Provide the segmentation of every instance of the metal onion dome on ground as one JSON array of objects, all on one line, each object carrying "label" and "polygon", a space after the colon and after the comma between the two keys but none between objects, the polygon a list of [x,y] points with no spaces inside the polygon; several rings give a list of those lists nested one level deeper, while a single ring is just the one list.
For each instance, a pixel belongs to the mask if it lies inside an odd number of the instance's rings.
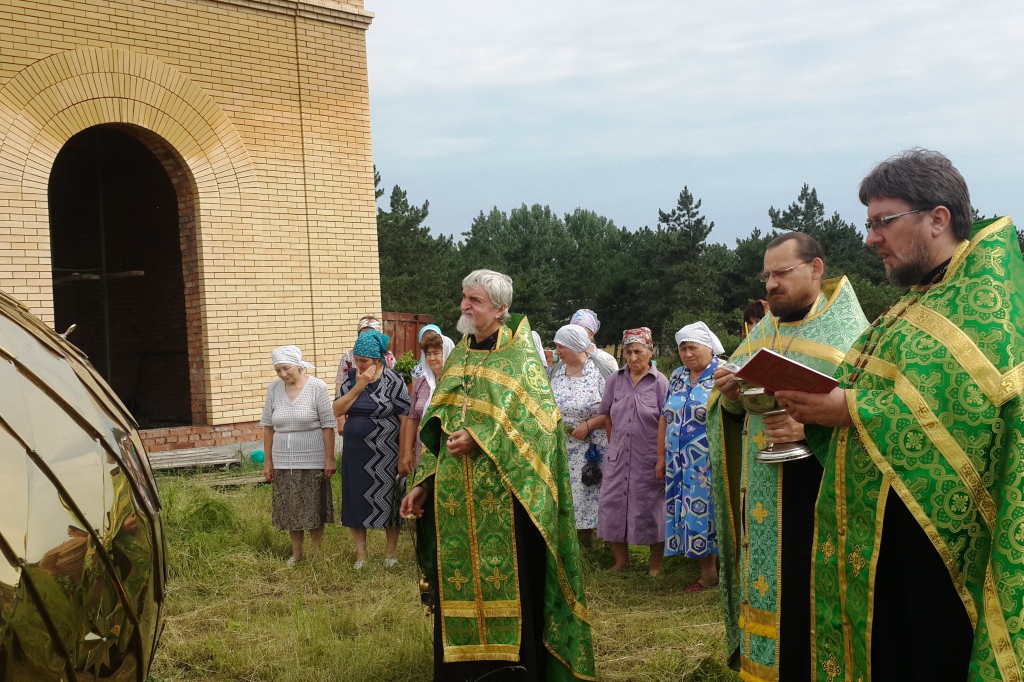
[{"label": "metal onion dome on ground", "polygon": [[156,485],[133,418],[79,350],[44,325],[16,300],[0,292],[0,585],[0,680],[112,680],[145,682],[159,637],[166,579],[164,538]]}]

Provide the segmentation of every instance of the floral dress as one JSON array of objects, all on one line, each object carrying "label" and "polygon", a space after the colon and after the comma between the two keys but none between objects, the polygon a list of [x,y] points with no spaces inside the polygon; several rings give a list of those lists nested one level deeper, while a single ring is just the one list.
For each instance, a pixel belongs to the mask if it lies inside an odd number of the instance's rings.
[{"label": "floral dress", "polygon": [[565,366],[561,364],[550,378],[553,393],[562,415],[566,434],[566,443],[577,529],[596,529],[601,483],[593,486],[584,485],[581,479],[582,470],[586,462],[585,457],[591,442],[595,443],[599,451],[603,454],[608,445],[607,435],[604,429],[591,430],[588,440],[579,440],[571,436],[572,430],[583,421],[598,414],[605,387],[605,380],[592,359],[588,358],[581,376],[570,377],[565,375]]},{"label": "floral dress", "polygon": [[714,510],[711,493],[712,479],[712,467],[706,431],[707,401],[714,386],[713,374],[722,362],[714,356],[711,363],[701,374],[697,384],[691,387],[689,370],[685,366],[674,370],[669,383],[669,391],[663,409],[663,415],[666,421],[666,533],[665,556],[680,554],[694,558],[718,553]]}]

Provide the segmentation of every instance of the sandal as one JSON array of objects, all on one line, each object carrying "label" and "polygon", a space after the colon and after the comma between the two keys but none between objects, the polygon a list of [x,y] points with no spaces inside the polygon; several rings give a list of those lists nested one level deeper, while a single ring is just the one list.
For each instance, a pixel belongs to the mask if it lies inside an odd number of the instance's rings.
[{"label": "sandal", "polygon": [[684,593],[697,593],[710,588],[698,581],[684,589]]}]

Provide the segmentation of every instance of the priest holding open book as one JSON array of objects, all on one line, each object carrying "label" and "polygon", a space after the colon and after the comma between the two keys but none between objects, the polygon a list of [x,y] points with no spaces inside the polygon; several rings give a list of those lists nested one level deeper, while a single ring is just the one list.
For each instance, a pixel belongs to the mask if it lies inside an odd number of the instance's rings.
[{"label": "priest holding open book", "polygon": [[714,374],[717,389],[709,399],[707,433],[714,466],[714,490],[721,564],[720,572],[731,665],[740,667],[745,679],[798,681],[810,679],[810,601],[807,590],[811,577],[814,507],[824,469],[806,446],[803,427],[779,408],[771,392],[797,380],[805,391],[814,388],[815,381],[825,386],[843,357],[868,323],[848,279],[824,280],[823,252],[817,241],[802,232],[789,232],[769,243],[760,280],[765,282],[770,311],[747,335],[726,365]]},{"label": "priest holding open book", "polygon": [[965,179],[944,155],[933,151],[912,148],[879,164],[861,183],[859,197],[867,209],[867,243],[881,255],[889,281],[910,290],[862,333],[835,374],[840,386],[827,394],[779,391],[776,400],[805,427],[810,446],[826,463],[815,515],[814,559],[810,595],[814,605],[810,666],[819,682],[866,679],[904,682],[1024,679],[1024,332],[1024,265],[1015,228],[1009,217],[972,222],[972,207]]}]

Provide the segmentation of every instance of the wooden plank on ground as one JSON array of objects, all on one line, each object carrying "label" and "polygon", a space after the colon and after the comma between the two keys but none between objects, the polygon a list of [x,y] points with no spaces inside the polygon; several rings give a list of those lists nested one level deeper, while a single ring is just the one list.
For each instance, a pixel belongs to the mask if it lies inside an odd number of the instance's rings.
[{"label": "wooden plank on ground", "polygon": [[180,468],[187,468],[238,465],[241,461],[238,451],[228,451],[211,448],[190,448],[184,449],[154,452],[148,453],[151,465],[154,470],[162,470]]}]

